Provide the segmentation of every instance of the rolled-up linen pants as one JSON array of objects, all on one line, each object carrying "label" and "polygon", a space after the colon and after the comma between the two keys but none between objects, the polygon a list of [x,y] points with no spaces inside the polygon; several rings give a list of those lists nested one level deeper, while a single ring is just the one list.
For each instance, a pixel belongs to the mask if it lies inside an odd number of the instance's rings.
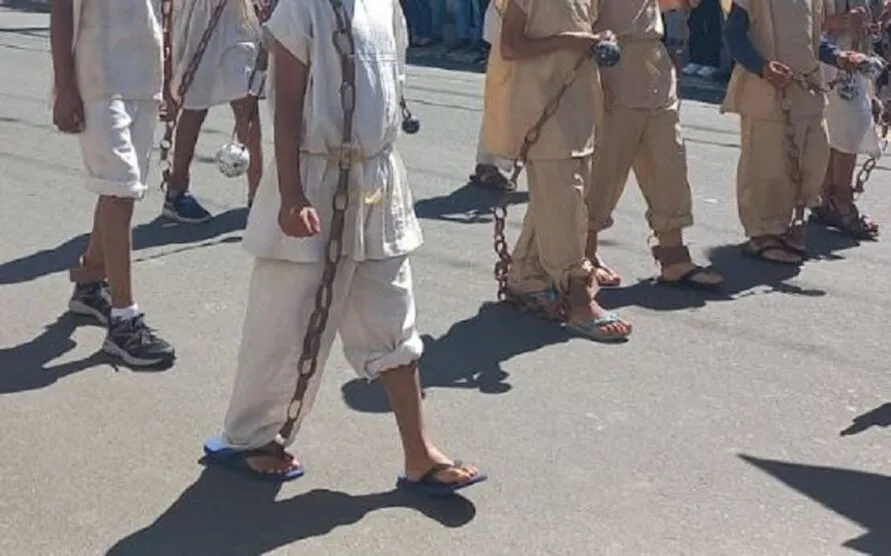
[{"label": "rolled-up linen pants", "polygon": [[737,173],[737,199],[739,216],[747,237],[784,234],[788,231],[796,206],[801,205],[810,209],[820,204],[820,194],[828,163],[829,148],[827,127],[824,118],[804,118],[793,123],[795,141],[799,157],[802,181],[800,188],[791,182],[791,164],[784,122],[741,115],[741,150]]},{"label": "rolled-up linen pants", "polygon": [[513,292],[521,294],[545,291],[555,287],[561,292],[567,293],[570,279],[577,278],[587,278],[592,269],[591,263],[585,258],[587,215],[585,199],[591,172],[591,156],[561,160],[528,160],[527,165],[527,179],[530,198],[521,233],[512,254],[512,263],[507,285]]},{"label": "rolled-up linen pants", "polygon": [[[233,393],[225,421],[223,438],[230,447],[243,450],[259,448],[273,441],[287,418],[287,409],[295,392],[299,376],[298,361],[325,263],[296,263],[274,259],[256,258],[254,265]],[[317,371],[310,381],[303,399],[303,409],[290,437],[285,440],[290,444],[313,405],[335,335],[340,334],[346,359],[358,374],[370,380],[385,371],[405,366],[419,359],[423,351],[423,343],[415,327],[415,304],[408,255],[389,259],[356,261],[344,257],[340,262],[333,290],[333,300],[328,323],[322,339]]]},{"label": "rolled-up linen pants", "polygon": [[613,225],[612,215],[622,195],[632,169],[648,207],[646,215],[651,230],[658,233],[683,229],[693,224],[691,192],[687,177],[686,151],[679,120],[678,103],[669,106],[655,109],[642,109],[617,107],[606,112],[594,156],[590,189],[587,198],[590,231],[599,232]]}]

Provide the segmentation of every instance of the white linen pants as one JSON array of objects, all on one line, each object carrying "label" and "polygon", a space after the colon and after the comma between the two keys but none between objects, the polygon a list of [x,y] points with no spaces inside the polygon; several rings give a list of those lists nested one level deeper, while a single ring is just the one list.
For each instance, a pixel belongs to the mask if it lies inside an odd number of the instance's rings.
[{"label": "white linen pants", "polygon": [[[839,96],[837,89],[833,89],[827,96],[828,101],[826,115],[830,147],[837,151],[848,154],[865,154],[871,156],[881,156],[881,149],[877,129],[873,119],[869,90],[866,78],[860,75],[855,75],[855,81],[857,96],[851,100],[845,100]],[[837,74],[837,69],[830,74],[828,66],[827,72],[833,79]]]},{"label": "white linen pants", "polygon": [[141,199],[146,192],[155,132],[158,122],[158,100],[129,100],[114,99],[84,103],[84,131],[78,135],[86,174],[85,185],[88,190],[98,195],[124,198]]},{"label": "white linen pants", "polygon": [[[295,392],[299,375],[298,362],[325,263],[296,263],[274,259],[256,258],[254,265],[233,393],[224,426],[223,440],[232,448],[245,450],[258,448],[272,442],[287,418],[287,409]],[[290,437],[286,441],[290,444],[313,405],[336,333],[340,334],[346,359],[359,375],[372,380],[382,372],[404,366],[419,359],[423,351],[423,343],[415,327],[415,308],[410,263],[407,255],[391,259],[356,262],[344,257],[338,267],[328,325],[322,339],[317,371],[310,381],[303,400],[303,409]]]}]

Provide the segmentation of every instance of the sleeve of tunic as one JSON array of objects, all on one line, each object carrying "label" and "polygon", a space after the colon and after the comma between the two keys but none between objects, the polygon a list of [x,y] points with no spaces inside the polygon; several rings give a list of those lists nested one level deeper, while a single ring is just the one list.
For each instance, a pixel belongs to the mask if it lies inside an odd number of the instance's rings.
[{"label": "sleeve of tunic", "polygon": [[312,21],[312,14],[309,0],[281,0],[265,25],[267,35],[279,43],[297,59],[307,65],[311,64],[311,56],[313,36]]},{"label": "sleeve of tunic", "polygon": [[750,26],[749,14],[745,8],[740,5],[739,0],[736,0],[732,6],[727,18],[724,33],[730,56],[744,68],[751,73],[760,76],[766,63],[763,57],[756,49],[748,35]]}]

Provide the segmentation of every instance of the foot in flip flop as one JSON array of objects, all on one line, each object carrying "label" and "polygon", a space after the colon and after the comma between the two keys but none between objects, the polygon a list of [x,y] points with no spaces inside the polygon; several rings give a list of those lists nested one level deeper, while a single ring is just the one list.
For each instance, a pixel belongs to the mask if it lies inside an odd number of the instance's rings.
[{"label": "foot in flip flop", "polygon": [[804,258],[799,249],[789,244],[780,237],[772,236],[763,236],[759,237],[751,238],[743,248],[743,253],[748,256],[760,260],[776,264],[799,266],[804,262]]},{"label": "foot in flip flop", "polygon": [[406,465],[407,472],[398,478],[396,484],[397,488],[431,496],[446,496],[473,485],[485,481],[488,477],[473,465],[451,460],[440,454],[437,458],[427,458],[427,462],[420,464]]},{"label": "foot in flip flop", "polygon": [[609,288],[621,286],[622,278],[614,269],[605,264],[598,254],[593,254],[588,257],[594,267],[594,275],[600,288]]},{"label": "foot in flip flop", "polygon": [[724,284],[724,277],[717,272],[711,269],[697,265],[691,262],[663,265],[658,282],[663,285],[677,287],[700,290],[715,290]]},{"label": "foot in flip flop", "polygon": [[583,308],[572,310],[566,325],[567,329],[592,340],[600,342],[621,342],[627,339],[632,331],[632,326],[623,320],[615,313],[608,311],[592,301],[587,310]]},{"label": "foot in flip flop", "polygon": [[261,448],[250,450],[237,450],[228,446],[221,438],[216,437],[207,441],[204,446],[204,451],[208,461],[228,469],[244,473],[258,479],[277,482],[283,482],[296,479],[304,475],[304,468],[296,458],[275,442],[271,442]]}]

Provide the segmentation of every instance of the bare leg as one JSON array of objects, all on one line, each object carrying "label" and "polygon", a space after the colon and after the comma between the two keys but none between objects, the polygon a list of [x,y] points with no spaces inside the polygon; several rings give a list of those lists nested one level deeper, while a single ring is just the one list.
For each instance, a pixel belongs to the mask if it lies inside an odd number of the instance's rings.
[{"label": "bare leg", "polygon": [[101,196],[97,201],[94,211],[94,220],[88,246],[81,258],[79,266],[71,269],[70,276],[71,280],[78,284],[87,284],[97,282],[105,278],[105,259],[103,245],[103,213],[101,209]]},{"label": "bare leg", "polygon": [[263,168],[262,141],[262,136],[257,97],[250,96],[230,103],[236,122],[236,133],[238,140],[246,146],[250,155],[250,163],[247,174],[248,184],[248,203],[252,202],[260,182]]},{"label": "bare leg", "polygon": [[190,183],[190,167],[194,157],[195,149],[202,126],[207,114],[207,110],[195,110],[183,109],[177,123],[174,147],[173,165],[168,189],[171,195],[181,192],[188,191]]},{"label": "bare leg", "polygon": [[103,196],[100,199],[97,212],[101,212],[101,223],[102,249],[104,253],[104,263],[110,287],[113,308],[120,309],[131,307],[134,303],[132,289],[131,266],[131,225],[134,206],[134,199]]},{"label": "bare leg", "polygon": [[[453,464],[427,437],[423,419],[422,403],[417,362],[383,372],[380,379],[387,393],[398,427],[405,454],[405,468],[407,479],[417,480],[437,464]],[[463,483],[472,479],[480,472],[470,464],[445,469],[435,476],[437,480],[447,483]]]},{"label": "bare leg", "polygon": [[829,196],[836,204],[840,211],[844,214],[850,209],[854,202],[853,196],[852,183],[856,167],[857,155],[845,153],[833,150],[830,158],[834,163],[832,167],[833,181],[832,190]]}]

